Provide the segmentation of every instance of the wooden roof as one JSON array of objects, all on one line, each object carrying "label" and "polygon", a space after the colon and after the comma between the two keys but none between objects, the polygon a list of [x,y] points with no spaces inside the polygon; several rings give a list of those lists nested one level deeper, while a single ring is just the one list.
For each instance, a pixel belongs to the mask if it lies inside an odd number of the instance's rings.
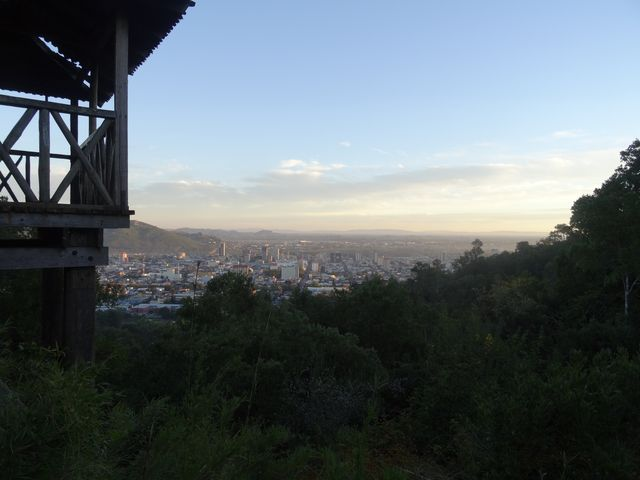
[{"label": "wooden roof", "polygon": [[[89,100],[89,89],[86,83],[89,71],[98,66],[99,103],[103,103],[113,95],[114,83],[114,28],[116,15],[119,10],[129,17],[129,73],[133,74],[182,18],[188,7],[195,5],[192,0],[0,0],[0,63],[2,70],[0,77],[0,89],[11,90],[41,95]],[[50,50],[49,45],[53,45],[57,52]]]}]

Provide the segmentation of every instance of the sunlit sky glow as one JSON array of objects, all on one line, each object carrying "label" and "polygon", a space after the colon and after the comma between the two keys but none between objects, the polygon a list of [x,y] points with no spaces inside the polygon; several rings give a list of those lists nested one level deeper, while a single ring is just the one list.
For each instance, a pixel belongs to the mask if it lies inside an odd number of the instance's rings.
[{"label": "sunlit sky glow", "polygon": [[618,153],[639,135],[640,3],[633,0],[587,1],[529,1],[327,0],[311,2],[292,0],[216,2],[201,0],[130,80],[130,202],[137,219],[164,227],[327,230],[370,229],[406,229],[416,231],[550,231],[555,224],[568,221],[573,200],[597,187],[618,165]]}]

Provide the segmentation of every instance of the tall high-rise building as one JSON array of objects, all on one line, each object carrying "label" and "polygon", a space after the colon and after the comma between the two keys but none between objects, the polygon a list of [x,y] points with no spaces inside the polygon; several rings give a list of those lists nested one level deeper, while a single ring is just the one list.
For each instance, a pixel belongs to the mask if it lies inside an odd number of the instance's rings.
[{"label": "tall high-rise building", "polygon": [[270,260],[270,251],[269,246],[270,245],[266,244],[262,246],[261,251],[262,258],[264,262],[269,262]]},{"label": "tall high-rise building", "polygon": [[222,256],[222,257],[226,256],[226,246],[225,242],[220,242],[218,246],[218,256]]}]

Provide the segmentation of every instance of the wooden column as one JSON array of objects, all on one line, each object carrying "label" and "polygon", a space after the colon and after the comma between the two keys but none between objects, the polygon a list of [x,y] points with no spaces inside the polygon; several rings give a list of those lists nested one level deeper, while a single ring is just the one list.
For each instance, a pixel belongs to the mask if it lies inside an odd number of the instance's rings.
[{"label": "wooden column", "polygon": [[114,103],[116,118],[116,150],[115,175],[117,183],[116,194],[114,200],[115,204],[121,206],[123,213],[128,211],[128,95],[128,50],[129,36],[128,19],[122,11],[116,19],[115,32],[115,94]]},{"label": "wooden column", "polygon": [[95,267],[82,267],[78,268],[64,268],[64,274],[65,332],[64,336],[67,359],[71,362],[86,361],[93,361],[93,344],[95,324],[96,292],[96,272]]},{"label": "wooden column", "polygon": [[42,270],[41,321],[41,333],[43,345],[56,348],[64,348],[64,334],[65,330],[64,325],[64,268],[50,268]]},{"label": "wooden column", "polygon": [[[70,188],[70,204],[80,204],[81,202],[79,179],[80,175],[77,175],[71,183]],[[79,133],[78,116],[76,113],[70,113],[70,131],[77,142]],[[70,163],[70,169],[78,161],[79,161],[72,147],[70,147],[70,154],[71,158]],[[76,98],[70,102],[73,107],[78,107],[79,102]]]},{"label": "wooden column", "polygon": [[[42,340],[44,345],[59,348],[65,352],[65,363],[69,364],[93,360],[93,343],[95,324],[96,292],[96,271],[94,266],[84,267],[48,268],[42,270]],[[69,245],[85,246],[102,244],[102,229],[50,229],[40,229],[39,236],[43,243],[51,245]]]},{"label": "wooden column", "polygon": [[39,198],[41,202],[49,202],[50,198],[50,132],[49,111],[43,108],[39,113],[39,165],[38,169],[39,183]]}]

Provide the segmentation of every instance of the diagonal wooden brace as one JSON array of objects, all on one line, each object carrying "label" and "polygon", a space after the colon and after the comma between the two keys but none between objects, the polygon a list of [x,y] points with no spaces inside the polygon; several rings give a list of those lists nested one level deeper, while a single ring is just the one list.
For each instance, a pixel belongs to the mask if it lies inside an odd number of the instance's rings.
[{"label": "diagonal wooden brace", "polygon": [[114,205],[113,201],[107,190],[82,148],[78,144],[75,138],[66,125],[58,112],[51,111],[51,116],[53,117],[61,132],[71,147],[74,153],[78,158],[87,174],[94,185],[104,200],[109,205]]},{"label": "diagonal wooden brace", "polygon": [[9,151],[1,141],[0,144],[0,159],[5,162],[5,163],[23,192],[25,195],[27,201],[32,202],[38,202],[38,199],[21,173],[18,169],[16,165],[13,161],[10,155]]},{"label": "diagonal wooden brace", "polygon": [[[105,119],[99,128],[90,135],[83,143],[80,147],[85,153],[86,157],[90,156],[100,140],[105,136],[109,128],[113,124],[113,120]],[[82,167],[81,162],[75,162],[62,180],[51,199],[52,203],[57,203],[61,198],[66,190],[69,186]]]}]

